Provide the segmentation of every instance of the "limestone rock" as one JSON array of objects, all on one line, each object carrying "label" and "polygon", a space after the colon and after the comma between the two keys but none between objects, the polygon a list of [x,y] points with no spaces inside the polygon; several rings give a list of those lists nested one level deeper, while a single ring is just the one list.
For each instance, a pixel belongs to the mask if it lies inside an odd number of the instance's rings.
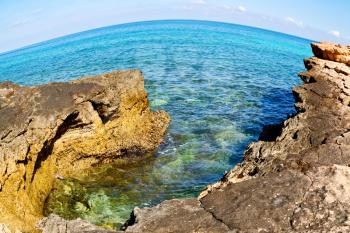
[{"label": "limestone rock", "polygon": [[5,224],[0,224],[0,233],[11,233],[11,232]]},{"label": "limestone rock", "polygon": [[42,233],[117,233],[117,231],[107,230],[93,225],[93,224],[89,223],[86,221],[79,219],[69,221],[62,218],[56,215],[53,215],[53,214],[48,217],[43,219],[38,222],[37,226],[41,231],[42,229]]},{"label": "limestone rock", "polygon": [[327,60],[343,63],[349,65],[350,65],[350,46],[343,46],[330,43],[326,43],[325,42],[321,43],[313,43],[311,44],[313,52],[314,53],[316,57]]},{"label": "limestone rock", "polygon": [[[203,210],[209,213],[223,224],[232,232],[350,232],[350,207],[349,203],[350,191],[350,62],[350,48],[336,45],[313,43],[312,47],[316,56],[305,60],[305,66],[308,71],[300,74],[304,84],[293,89],[296,102],[295,106],[298,113],[285,121],[281,124],[265,127],[258,142],[251,143],[245,152],[243,161],[226,174],[220,181],[207,187],[200,195],[198,199]],[[155,214],[159,206],[146,211],[153,214],[148,215],[144,214],[142,220],[132,223],[127,229],[141,229],[151,221],[153,229],[164,228],[164,217]],[[183,229],[184,233],[191,232],[192,224],[181,221],[171,221],[171,230]],[[172,214],[170,210],[167,219],[176,219],[177,214]],[[166,208],[175,208],[175,204]],[[198,228],[205,229],[204,224]]]},{"label": "limestone rock", "polygon": [[225,232],[229,230],[226,225],[213,217],[210,213],[206,211],[200,206],[200,202],[195,199],[175,200],[166,201],[155,207],[151,208],[145,208],[143,209],[135,208],[132,214],[131,222],[129,221],[128,225],[132,225],[126,229],[126,232],[135,233],[182,233],[186,232],[197,233],[204,233],[209,232],[214,233]]},{"label": "limestone rock", "polygon": [[120,71],[94,77],[83,78],[78,80],[64,83],[50,83],[45,85],[30,87],[21,86],[8,82],[0,84],[0,202],[0,223],[6,223],[12,232],[17,229],[27,232],[32,232],[35,224],[42,217],[43,205],[56,177],[67,177],[74,172],[101,163],[105,163],[124,156],[135,156],[154,151],[161,142],[169,123],[169,116],[164,112],[151,112],[148,103],[147,94],[144,89],[144,81],[141,71]]}]

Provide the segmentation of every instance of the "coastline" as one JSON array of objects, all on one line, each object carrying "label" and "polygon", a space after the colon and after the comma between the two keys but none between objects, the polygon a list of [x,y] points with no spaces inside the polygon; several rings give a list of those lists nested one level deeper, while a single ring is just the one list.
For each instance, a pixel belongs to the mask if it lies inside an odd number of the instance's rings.
[{"label": "coastline", "polygon": [[[350,207],[349,203],[350,185],[350,68],[347,64],[350,48],[340,48],[335,45],[312,44],[316,56],[305,60],[305,66],[308,71],[299,74],[304,84],[293,89],[297,114],[289,118],[281,125],[265,127],[258,142],[251,143],[245,152],[243,161],[237,165],[218,182],[207,187],[198,198],[167,200],[152,208],[135,208],[129,220],[125,225],[123,232],[276,232],[329,232],[350,231]],[[101,229],[80,219],[68,221],[53,214],[37,222],[37,227],[45,233],[78,232],[122,232]],[[152,145],[148,149],[156,147],[161,141],[169,121],[166,113],[160,113],[164,123],[158,125],[159,133]],[[142,82],[140,99],[138,98],[141,108],[136,108],[133,114],[145,111],[148,107],[147,95],[144,95]],[[19,87],[6,83],[1,94],[8,100]],[[101,122],[108,112],[93,104],[92,108],[97,112]],[[123,109],[128,111],[139,104],[125,100]],[[86,123],[89,114],[84,113],[81,121]],[[46,166],[43,175],[51,173],[50,166]],[[0,230],[7,232],[7,226],[0,224]],[[22,160],[18,160],[21,167],[28,165]],[[72,159],[63,163],[64,166],[77,159]],[[77,128],[76,121],[72,126],[73,130]],[[85,83],[85,81],[75,81],[71,83]],[[17,228],[12,223],[11,230]],[[10,131],[4,138],[12,135]],[[77,134],[68,134],[69,138]],[[150,136],[155,131],[149,130]],[[68,158],[75,158],[72,153]],[[34,220],[39,219],[39,213]],[[61,150],[56,148],[55,153]],[[91,150],[96,149],[96,144]],[[78,101],[78,105],[84,102]],[[79,96],[75,100],[83,97]]]},{"label": "coastline", "polygon": [[[155,207],[142,209],[135,208],[130,221],[126,225],[126,232],[266,232],[339,232],[350,231],[350,207],[348,203],[350,180],[350,136],[349,132],[350,126],[350,67],[343,63],[349,59],[349,48],[335,45],[319,44],[313,43],[312,48],[316,56],[305,60],[305,66],[308,71],[299,74],[304,84],[293,89],[296,103],[297,114],[284,122],[282,126],[266,127],[261,136],[260,141],[250,144],[245,152],[243,161],[226,174],[218,183],[211,185],[196,199],[166,201]],[[208,217],[193,218],[194,215],[204,216],[206,213]],[[264,137],[264,135],[275,135],[275,137]]]},{"label": "coastline", "polygon": [[45,201],[53,187],[54,180],[68,178],[74,173],[98,164],[108,163],[122,157],[131,156],[140,156],[155,150],[162,141],[170,121],[169,115],[163,111],[154,112],[150,110],[146,92],[144,88],[144,79],[142,73],[136,69],[129,71],[118,71],[93,77],[86,77],[70,82],[52,83],[31,87],[21,86],[8,82],[0,84],[0,175],[0,200],[2,204],[0,208],[0,223],[4,223],[11,231],[36,232],[35,224],[42,218]]}]

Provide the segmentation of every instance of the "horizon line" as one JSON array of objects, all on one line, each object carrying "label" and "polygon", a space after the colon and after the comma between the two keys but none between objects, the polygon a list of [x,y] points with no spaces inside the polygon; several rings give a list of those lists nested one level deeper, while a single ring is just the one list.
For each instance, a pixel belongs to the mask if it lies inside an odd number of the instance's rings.
[{"label": "horizon line", "polygon": [[23,50],[30,48],[39,46],[44,43],[45,43],[66,37],[72,36],[84,33],[91,32],[96,30],[100,30],[105,29],[110,27],[123,26],[133,24],[143,23],[156,22],[163,22],[167,21],[171,22],[180,21],[189,21],[213,23],[218,23],[231,25],[238,26],[249,27],[247,28],[257,29],[270,32],[276,33],[289,36],[300,39],[305,40],[312,42],[319,42],[318,40],[302,37],[297,35],[289,34],[284,32],[276,31],[270,29],[253,26],[234,23],[232,22],[218,21],[212,20],[190,19],[159,19],[155,20],[149,20],[133,21],[124,23],[114,24],[104,26],[85,30],[63,35],[42,41],[41,41],[21,47],[2,52],[0,50],[0,56],[1,56],[13,53],[18,51]]}]

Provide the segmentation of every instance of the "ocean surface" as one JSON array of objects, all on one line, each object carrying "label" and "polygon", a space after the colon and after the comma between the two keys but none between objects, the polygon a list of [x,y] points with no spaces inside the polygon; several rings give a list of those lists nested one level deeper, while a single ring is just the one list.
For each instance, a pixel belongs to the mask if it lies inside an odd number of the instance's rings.
[{"label": "ocean surface", "polygon": [[303,58],[311,56],[310,41],[288,35],[245,26],[213,22],[195,21],[151,21],[106,27],[59,38],[0,55],[0,81],[9,80],[22,85],[34,85],[57,81],[66,81],[89,75],[93,75],[120,69],[141,69],[145,77],[145,84],[153,110],[162,109],[170,113],[172,120],[165,142],[155,154],[127,162],[120,161],[88,170],[73,179],[58,182],[55,189],[47,200],[45,214],[56,213],[67,218],[81,217],[101,226],[117,228],[127,219],[134,206],[144,207],[156,205],[164,200],[173,198],[194,197],[207,185],[220,179],[224,173],[241,160],[245,147],[251,142],[257,139],[264,125],[279,123],[289,115],[294,113],[294,101],[291,88],[301,83],[296,74],[303,70]]}]

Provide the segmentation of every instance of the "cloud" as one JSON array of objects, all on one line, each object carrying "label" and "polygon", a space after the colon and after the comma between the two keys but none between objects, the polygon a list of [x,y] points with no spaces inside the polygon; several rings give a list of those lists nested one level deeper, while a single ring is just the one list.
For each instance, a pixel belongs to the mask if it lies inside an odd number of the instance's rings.
[{"label": "cloud", "polygon": [[188,10],[193,10],[193,6],[189,6],[185,5],[185,6],[180,7],[181,9]]},{"label": "cloud", "polygon": [[8,28],[14,28],[19,27],[23,25],[25,25],[36,19],[36,18],[40,16],[38,16],[43,10],[42,8],[38,8],[33,11],[28,15],[26,17],[22,17],[13,22],[12,24],[8,25]]},{"label": "cloud", "polygon": [[13,28],[23,25],[24,25],[30,22],[32,20],[29,18],[23,18],[25,19],[21,19],[17,20],[8,27]]},{"label": "cloud", "polygon": [[289,23],[293,24],[299,27],[304,27],[304,25],[302,21],[299,21],[291,17],[286,17],[285,20],[286,21]]},{"label": "cloud", "polygon": [[335,30],[333,30],[329,31],[330,34],[338,38],[340,37],[341,33],[339,31]]},{"label": "cloud", "polygon": [[35,10],[31,13],[35,15],[37,14],[39,14],[44,10],[42,8],[39,8]]},{"label": "cloud", "polygon": [[243,6],[238,6],[236,9],[237,11],[242,12],[246,12],[246,8]]},{"label": "cloud", "polygon": [[205,5],[206,4],[205,0],[193,0],[192,2],[195,4],[201,5]]}]

